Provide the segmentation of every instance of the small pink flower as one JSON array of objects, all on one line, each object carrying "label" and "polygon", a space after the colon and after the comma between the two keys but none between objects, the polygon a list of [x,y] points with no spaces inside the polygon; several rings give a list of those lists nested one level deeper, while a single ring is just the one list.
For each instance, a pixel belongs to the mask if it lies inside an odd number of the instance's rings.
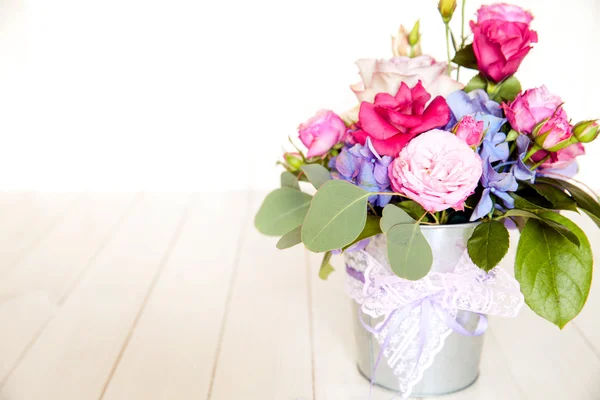
[{"label": "small pink flower", "polygon": [[574,143],[563,149],[552,153],[542,150],[535,153],[531,158],[533,162],[538,162],[550,155],[547,161],[541,164],[538,170],[542,173],[554,173],[569,176],[573,176],[577,171],[576,157],[585,154],[585,149],[582,143]]},{"label": "small pink flower", "polygon": [[545,86],[528,90],[521,94],[511,103],[502,105],[508,120],[513,129],[523,134],[530,134],[534,130],[535,126],[544,120],[555,115],[566,118],[566,112],[562,109],[558,109],[563,102],[559,96],[551,94]]},{"label": "small pink flower", "polygon": [[539,146],[547,150],[553,151],[555,147],[566,147],[566,143],[572,136],[572,128],[568,120],[563,115],[554,115],[537,130],[537,135],[534,139]]},{"label": "small pink flower", "polygon": [[530,13],[515,5],[498,4],[483,6],[478,10],[478,22],[471,21],[470,25],[474,36],[473,49],[477,60],[478,68],[482,74],[495,82],[499,82],[512,75],[517,71],[521,63],[530,50],[533,43],[537,43],[538,37],[535,31],[530,30],[529,25],[533,17]]},{"label": "small pink flower", "polygon": [[452,133],[435,129],[422,134],[408,143],[388,168],[388,173],[393,190],[405,195],[418,203],[431,213],[451,208],[458,210],[463,210],[465,201],[474,191],[477,186],[482,174],[482,160],[467,144]]},{"label": "small pink flower", "polygon": [[345,124],[341,118],[331,111],[327,110],[321,110],[314,116],[304,123],[299,126],[299,136],[301,141],[308,149],[307,157],[321,156],[327,153],[332,147],[343,139],[347,129]]},{"label": "small pink flower", "polygon": [[471,147],[476,147],[480,144],[483,137],[484,129],[484,122],[475,120],[472,116],[464,116],[460,121],[455,128],[455,133],[457,137],[463,140]]}]

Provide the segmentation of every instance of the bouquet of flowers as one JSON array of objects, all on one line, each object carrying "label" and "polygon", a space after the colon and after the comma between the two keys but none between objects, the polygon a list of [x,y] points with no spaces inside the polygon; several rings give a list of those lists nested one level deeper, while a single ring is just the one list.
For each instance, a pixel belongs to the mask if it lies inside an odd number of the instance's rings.
[{"label": "bouquet of flowers", "polygon": [[[577,171],[576,157],[585,154],[584,144],[595,140],[600,131],[597,120],[571,121],[561,98],[544,86],[523,90],[515,74],[539,37],[531,27],[533,15],[517,6],[504,4],[481,6],[470,26],[472,34],[465,34],[464,11],[462,35],[457,39],[448,26],[456,7],[456,0],[440,0],[439,10],[446,27],[448,62],[441,62],[421,53],[419,23],[409,32],[402,27],[392,41],[394,57],[388,60],[362,59],[357,62],[361,81],[351,87],[360,104],[340,115],[324,109],[299,127],[299,139],[308,149],[283,154],[281,187],[267,196],[254,221],[260,233],[282,236],[276,247],[283,249],[302,243],[309,251],[325,253],[320,274],[324,280],[333,270],[329,262],[332,254],[362,250],[376,235],[385,235],[389,265],[394,274],[407,281],[424,279],[432,269],[432,251],[422,232],[423,225],[478,223],[467,244],[468,257],[486,274],[496,267],[509,250],[509,228],[521,230],[515,261],[515,275],[527,305],[540,316],[562,328],[581,311],[589,292],[592,276],[593,259],[590,244],[583,231],[559,212],[565,210],[584,212],[600,227],[600,206],[597,195],[573,178]],[[461,69],[473,69],[479,73],[464,85],[459,82]],[[301,190],[299,182],[309,182],[317,190],[314,196]]]}]

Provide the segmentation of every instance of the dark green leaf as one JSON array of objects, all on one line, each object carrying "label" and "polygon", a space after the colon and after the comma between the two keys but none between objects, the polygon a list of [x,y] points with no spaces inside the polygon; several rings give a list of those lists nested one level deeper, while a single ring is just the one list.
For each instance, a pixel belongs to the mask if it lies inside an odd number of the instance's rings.
[{"label": "dark green leaf", "polygon": [[382,217],[380,221],[380,227],[382,232],[387,233],[392,226],[399,224],[412,224],[416,221],[412,218],[404,211],[400,208],[392,204],[387,204],[383,210]]},{"label": "dark green leaf", "polygon": [[288,171],[283,171],[280,178],[281,183],[281,187],[288,187],[290,188],[299,190],[300,188],[299,186],[297,177],[295,175]]},{"label": "dark green leaf", "polygon": [[483,222],[476,227],[467,245],[469,255],[472,261],[479,267],[485,271],[488,272],[497,265],[498,265],[507,252],[509,247],[509,234],[503,223],[493,220],[488,222]]},{"label": "dark green leaf", "polygon": [[362,231],[358,237],[351,243],[343,248],[344,251],[351,246],[365,239],[382,233],[380,226],[380,218],[376,216],[371,215],[367,215],[367,219],[364,227]]},{"label": "dark green leaf", "polygon": [[478,74],[469,81],[464,90],[464,91],[468,93],[474,90],[480,89],[481,90],[486,90],[487,88],[488,83],[487,81],[482,75]]},{"label": "dark green leaf", "polygon": [[398,224],[390,228],[386,235],[387,239],[387,250],[388,258],[392,271],[398,276],[405,279],[416,280],[423,278],[430,271],[433,261],[432,249],[422,233],[420,226],[415,223],[411,224]]},{"label": "dark green leaf", "polygon": [[499,102],[509,102],[515,99],[517,95],[521,92],[521,84],[515,76],[512,76],[502,82],[492,90],[491,96],[492,100]]},{"label": "dark green leaf", "polygon": [[586,192],[575,185],[563,180],[544,177],[542,178],[538,178],[537,182],[545,182],[554,185],[559,186],[567,190],[580,207],[600,219],[600,205],[596,199],[595,199]]},{"label": "dark green leaf", "polygon": [[301,167],[302,171],[304,172],[308,179],[313,185],[317,190],[326,182],[331,179],[330,173],[326,168],[319,164],[309,164]]},{"label": "dark green leaf", "polygon": [[453,62],[463,67],[471,69],[478,69],[477,62],[473,49],[473,45],[468,45],[457,51],[452,61]]},{"label": "dark green leaf", "polygon": [[533,184],[528,184],[528,186],[532,188],[539,194],[545,198],[551,205],[552,209],[559,210],[564,210],[577,211],[577,203],[568,195],[564,191],[560,189],[555,186],[545,183],[537,182]]},{"label": "dark green leaf", "polygon": [[320,268],[319,272],[318,274],[320,279],[325,280],[327,280],[328,276],[333,272],[334,272],[334,268],[331,266],[330,261],[332,254],[331,252],[326,252],[324,255]]},{"label": "dark green leaf", "polygon": [[592,220],[600,229],[600,218],[596,217],[595,215],[588,211],[584,209],[583,210]]},{"label": "dark green leaf", "polygon": [[529,211],[548,211],[548,209],[540,205],[532,203],[532,202],[520,196],[515,193],[510,193],[511,197],[513,197],[515,201],[515,208],[524,210]]},{"label": "dark green leaf", "polygon": [[516,216],[520,217],[537,219],[541,221],[550,227],[554,229],[578,247],[580,244],[578,237],[573,233],[569,229],[563,225],[552,220],[547,219],[536,213],[523,210],[515,209],[505,211],[504,215],[510,217]]},{"label": "dark green leaf", "polygon": [[301,225],[306,215],[310,205],[312,197],[309,195],[295,189],[284,187],[271,192],[265,199],[255,218],[255,227],[262,233],[266,235],[276,236],[283,235],[287,233]]},{"label": "dark green leaf", "polygon": [[[419,220],[426,212],[422,206],[416,202],[411,200],[407,200],[401,202],[397,205],[405,211],[411,218],[415,220]],[[422,221],[428,222],[430,218],[426,217]]]},{"label": "dark green leaf", "polygon": [[281,250],[289,248],[301,243],[301,226],[300,226],[282,236],[276,245],[277,248]]},{"label": "dark green leaf", "polygon": [[359,235],[365,226],[367,213],[367,199],[371,194],[350,183],[340,180],[329,180],[317,192],[312,202],[303,224],[302,231],[302,241],[308,249],[315,252],[323,252],[342,248],[353,242]]},{"label": "dark green leaf", "polygon": [[529,307],[540,316],[557,325],[561,329],[581,311],[589,293],[592,276],[593,257],[589,242],[583,231],[572,222],[558,213],[547,212],[540,215],[565,226],[577,236],[580,242],[580,247],[576,246],[554,230],[536,219],[529,219],[521,235],[517,251],[515,266],[515,276],[521,286],[521,290]]}]

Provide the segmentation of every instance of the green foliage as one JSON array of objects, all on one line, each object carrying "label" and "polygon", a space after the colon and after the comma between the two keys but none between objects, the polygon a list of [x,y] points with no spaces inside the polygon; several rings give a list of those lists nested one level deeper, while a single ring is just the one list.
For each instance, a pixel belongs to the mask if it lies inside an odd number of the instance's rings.
[{"label": "green foliage", "polygon": [[365,226],[367,214],[367,200],[371,194],[350,183],[339,180],[329,180],[317,192],[312,202],[303,224],[302,231],[302,241],[309,250],[316,252],[323,252],[342,248],[353,242],[360,234]]},{"label": "green foliage", "polygon": [[478,74],[469,81],[465,87],[464,91],[468,93],[474,90],[480,89],[481,90],[487,90],[488,83],[486,79],[480,74]]},{"label": "green foliage", "polygon": [[298,190],[287,187],[283,187],[272,192],[266,197],[255,218],[255,225],[258,231],[266,235],[275,236],[284,235],[302,224],[311,203],[311,196]]},{"label": "green foliage", "polygon": [[[532,202],[530,196],[530,199],[526,199],[515,193],[510,193],[511,197],[515,200],[514,205],[516,209],[518,209],[535,212],[538,211],[548,211],[548,208],[538,204]],[[546,206],[550,206],[549,202]]]},{"label": "green foliage", "polygon": [[330,180],[330,172],[323,166],[319,164],[310,164],[300,167],[308,179],[311,183],[317,190],[326,182]]},{"label": "green foliage", "polygon": [[583,231],[572,222],[558,213],[546,212],[539,215],[565,226],[578,237],[580,244],[579,248],[554,229],[536,219],[530,218],[522,231],[518,247],[515,266],[515,277],[519,282],[526,302],[532,310],[542,317],[555,324],[561,329],[581,311],[588,297],[592,276],[593,257],[589,242]]},{"label": "green foliage", "polygon": [[569,192],[572,198],[576,201],[578,208],[580,208],[600,219],[600,205],[596,199],[595,199],[586,192],[575,185],[569,182],[562,180],[544,177],[542,178],[538,178],[537,182],[545,182],[555,186],[561,187]]},{"label": "green foliage", "polygon": [[533,184],[528,184],[528,186],[535,190],[538,194],[542,196],[551,204],[551,208],[555,210],[564,210],[577,211],[577,203],[567,194],[562,190],[555,186],[545,183],[541,182],[537,182]]},{"label": "green foliage", "polygon": [[[405,211],[409,216],[415,220],[420,220],[426,212],[422,206],[416,202],[411,200],[407,200],[401,202],[397,205]],[[430,219],[426,216],[423,220],[425,222],[429,222]]]},{"label": "green foliage", "polygon": [[354,241],[343,248],[344,251],[351,246],[365,239],[382,233],[382,230],[380,228],[380,218],[376,216],[371,215],[367,215],[367,219],[364,227],[362,231],[359,235]]},{"label": "green foliage", "polygon": [[281,250],[289,248],[301,243],[301,226],[300,226],[282,236],[276,245],[277,248]]},{"label": "green foliage", "polygon": [[452,61],[453,62],[463,67],[471,69],[478,69],[477,62],[473,49],[473,45],[468,45],[457,51]]},{"label": "green foliage", "polygon": [[515,76],[511,76],[502,82],[497,85],[492,89],[488,86],[488,92],[492,100],[499,102],[508,102],[513,101],[516,97],[522,90],[521,85],[517,78]]},{"label": "green foliage", "polygon": [[288,171],[284,171],[281,175],[280,180],[281,183],[281,187],[286,187],[299,190],[300,188],[299,186],[297,177],[292,173]]},{"label": "green foliage", "polygon": [[504,214],[505,217],[517,217],[532,218],[537,219],[551,228],[555,230],[577,246],[581,245],[580,244],[578,237],[565,226],[553,220],[545,218],[540,214],[524,210],[514,209],[510,210],[507,210]]},{"label": "green foliage", "polygon": [[394,225],[386,232],[387,242],[387,250],[388,258],[392,271],[398,276],[405,279],[413,280],[417,280],[425,277],[430,270],[433,262],[433,256],[431,248],[429,244],[423,235],[419,224],[412,223]]},{"label": "green foliage", "polygon": [[383,210],[382,217],[379,223],[382,232],[386,233],[390,230],[392,226],[399,224],[411,224],[416,221],[408,214],[400,208],[392,204],[387,204]]},{"label": "green foliage", "polygon": [[510,244],[509,237],[509,233],[502,222],[491,220],[492,221],[483,222],[477,226],[467,244],[468,252],[471,259],[477,266],[487,272],[499,264],[507,252]]},{"label": "green foliage", "polygon": [[326,252],[324,255],[320,268],[318,275],[320,279],[325,280],[327,280],[328,276],[333,272],[334,272],[334,268],[331,266],[330,261],[332,254],[331,252]]}]

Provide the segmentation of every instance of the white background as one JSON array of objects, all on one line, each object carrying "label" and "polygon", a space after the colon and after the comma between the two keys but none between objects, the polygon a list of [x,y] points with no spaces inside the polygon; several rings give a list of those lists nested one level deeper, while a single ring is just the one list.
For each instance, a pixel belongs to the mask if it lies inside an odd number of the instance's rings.
[{"label": "white background", "polygon": [[[424,51],[445,59],[444,30],[434,0],[304,0],[300,1],[248,0],[212,1],[92,0],[0,0],[0,189],[77,190],[183,190],[206,191],[273,187],[279,174],[274,164],[288,135],[295,135],[297,125],[322,107],[341,112],[356,103],[348,86],[359,78],[353,62],[359,57],[390,57],[390,37],[401,22],[410,27],[420,16]],[[565,99],[567,113],[575,120],[600,117],[599,84],[600,2],[596,0],[530,0],[517,3],[533,10],[540,41],[525,61],[518,75],[525,88],[544,84]],[[579,178],[599,188],[600,144],[589,145]],[[468,15],[472,15],[481,2],[468,1]]]}]

